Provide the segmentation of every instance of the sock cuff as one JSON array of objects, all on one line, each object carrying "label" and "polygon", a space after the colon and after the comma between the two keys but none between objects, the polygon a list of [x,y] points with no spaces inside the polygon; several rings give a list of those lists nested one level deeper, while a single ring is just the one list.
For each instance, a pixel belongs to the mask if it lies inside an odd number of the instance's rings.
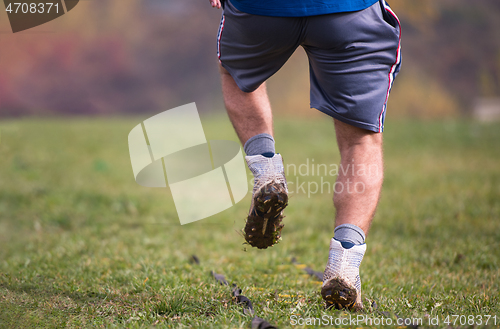
[{"label": "sock cuff", "polygon": [[363,230],[357,226],[352,224],[343,224],[336,227],[334,231],[334,238],[339,241],[344,241],[351,242],[357,244],[364,244],[366,236]]},{"label": "sock cuff", "polygon": [[245,153],[249,156],[262,154],[265,153],[275,153],[275,149],[274,145],[275,143],[274,139],[271,135],[266,133],[262,133],[252,137],[245,143],[244,148]]}]

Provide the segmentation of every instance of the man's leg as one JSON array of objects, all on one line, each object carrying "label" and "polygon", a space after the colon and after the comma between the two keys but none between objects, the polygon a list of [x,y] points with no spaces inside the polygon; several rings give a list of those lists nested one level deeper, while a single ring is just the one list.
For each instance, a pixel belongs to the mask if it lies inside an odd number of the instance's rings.
[{"label": "man's leg", "polygon": [[230,119],[240,140],[243,145],[253,136],[264,133],[273,136],[273,123],[271,107],[267,94],[265,83],[253,92],[247,93],[241,90],[226,69],[219,65],[221,76],[222,89],[226,108]]},{"label": "man's leg", "polygon": [[[351,309],[362,308],[361,297],[361,283],[359,268],[366,250],[365,235],[368,231],[378,200],[383,179],[382,138],[387,100],[395,77],[399,71],[401,59],[400,52],[400,44],[399,21],[383,0],[363,10],[339,15],[321,15],[308,17],[306,40],[302,43],[309,57],[311,81],[311,106],[342,121],[335,121],[336,131],[341,157],[341,167],[335,187],[334,202],[337,212],[334,236],[330,241],[330,251],[324,275],[321,293],[327,305]],[[325,29],[337,33],[324,33]],[[361,41],[364,47],[358,47]]]},{"label": "man's leg", "polygon": [[350,224],[355,225],[363,230],[365,235],[367,234],[378,203],[383,180],[383,166],[382,133],[376,133],[349,125],[338,120],[334,120],[337,141],[341,157],[340,169],[335,188],[333,200],[336,210],[336,227],[345,224]]},{"label": "man's leg", "polygon": [[227,112],[239,138],[245,149],[247,163],[254,176],[255,181],[251,205],[244,231],[246,241],[252,246],[263,249],[278,243],[281,237],[283,211],[288,203],[288,192],[281,155],[275,153],[273,134],[272,112],[264,83],[253,92],[247,93],[241,91],[230,74],[220,65],[223,93]]},{"label": "man's leg", "polygon": [[372,132],[335,120],[335,126],[337,141],[341,156],[341,165],[338,177],[334,187],[334,204],[337,212],[334,236],[331,240],[329,258],[325,271],[321,293],[328,306],[334,306],[339,309],[344,308],[355,310],[362,308],[361,291],[361,282],[359,274],[359,267],[366,251],[365,236],[368,232],[379,199],[383,178],[382,134]]}]

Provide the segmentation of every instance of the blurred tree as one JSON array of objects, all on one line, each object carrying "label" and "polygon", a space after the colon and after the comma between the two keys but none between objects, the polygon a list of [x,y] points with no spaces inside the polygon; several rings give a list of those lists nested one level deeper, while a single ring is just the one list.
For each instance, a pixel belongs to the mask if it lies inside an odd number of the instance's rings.
[{"label": "blurred tree", "polygon": [[[14,34],[0,33],[0,115],[42,113],[87,114],[156,112],[192,101],[221,105],[221,98],[216,53],[216,38],[221,12],[198,0],[102,0],[98,1],[82,1],[72,11],[58,19],[34,29]],[[500,0],[477,0],[473,2],[465,0],[420,1],[391,0],[391,5],[402,21],[403,70],[394,87],[391,110],[416,116],[423,111],[448,115],[452,107],[467,111],[475,98],[482,95],[500,95]],[[303,110],[308,104],[308,68],[305,56],[299,52],[270,82],[271,97],[276,110],[290,113],[311,113]],[[410,105],[405,99],[419,100],[427,100],[425,106]],[[7,31],[6,21],[0,16],[0,25]]]}]

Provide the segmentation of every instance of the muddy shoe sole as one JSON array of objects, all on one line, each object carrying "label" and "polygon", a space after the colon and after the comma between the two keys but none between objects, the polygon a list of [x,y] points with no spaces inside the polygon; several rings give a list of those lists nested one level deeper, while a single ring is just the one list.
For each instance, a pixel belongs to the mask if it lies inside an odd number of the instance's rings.
[{"label": "muddy shoe sole", "polygon": [[331,278],[328,282],[324,284],[321,290],[321,294],[326,304],[327,308],[334,307],[339,310],[346,309],[353,311],[358,311],[362,309],[362,304],[357,302],[358,297],[356,289],[352,286],[347,284],[345,281],[340,278]]},{"label": "muddy shoe sole", "polygon": [[284,209],[288,204],[288,196],[283,185],[275,182],[270,182],[259,190],[254,197],[253,206],[247,219],[246,225],[244,229],[245,239],[251,246],[261,249],[265,249],[278,243],[281,237],[281,232],[284,226],[282,222]]}]

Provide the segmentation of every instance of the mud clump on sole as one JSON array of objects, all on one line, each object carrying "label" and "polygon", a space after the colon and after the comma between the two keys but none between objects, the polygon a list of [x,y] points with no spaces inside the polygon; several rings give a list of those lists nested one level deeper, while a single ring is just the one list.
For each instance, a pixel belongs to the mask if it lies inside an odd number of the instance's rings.
[{"label": "mud clump on sole", "polygon": [[358,311],[362,309],[362,305],[358,305],[357,300],[357,292],[355,288],[349,285],[343,280],[340,278],[334,278],[325,283],[321,290],[321,294],[326,304],[326,307],[329,308],[333,307],[338,310],[347,309],[353,311]]},{"label": "mud clump on sole", "polygon": [[261,249],[265,249],[278,243],[281,237],[281,232],[284,226],[282,222],[284,209],[288,204],[288,196],[283,185],[276,182],[270,182],[259,190],[254,196],[253,204],[253,208],[247,219],[245,229],[244,227],[245,240],[252,246]]}]

